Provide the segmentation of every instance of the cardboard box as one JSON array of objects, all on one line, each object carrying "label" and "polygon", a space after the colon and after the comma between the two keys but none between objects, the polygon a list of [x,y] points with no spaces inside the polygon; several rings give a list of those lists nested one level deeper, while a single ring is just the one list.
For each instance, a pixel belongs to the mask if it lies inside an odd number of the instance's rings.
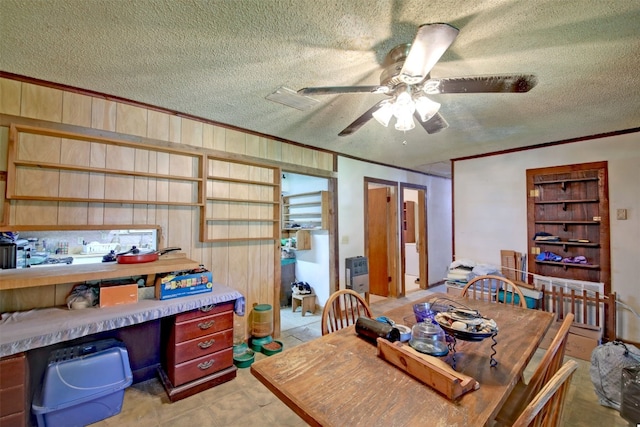
[{"label": "cardboard box", "polygon": [[160,276],[156,279],[156,299],[163,300],[182,297],[201,293],[212,292],[213,285],[211,272],[204,270],[194,270],[181,274],[168,274]]},{"label": "cardboard box", "polygon": [[462,287],[446,284],[447,294],[455,296],[460,296],[462,292]]},{"label": "cardboard box", "polygon": [[[570,327],[565,355],[588,361],[590,361],[592,352],[601,342],[602,334],[602,330],[598,327],[574,325]],[[540,345],[540,348],[547,349],[558,332],[561,322],[556,322],[549,328]]]},{"label": "cardboard box", "polygon": [[126,304],[137,303],[138,301],[138,285],[135,283],[131,284],[106,286],[100,286],[99,303],[100,307],[106,307]]}]

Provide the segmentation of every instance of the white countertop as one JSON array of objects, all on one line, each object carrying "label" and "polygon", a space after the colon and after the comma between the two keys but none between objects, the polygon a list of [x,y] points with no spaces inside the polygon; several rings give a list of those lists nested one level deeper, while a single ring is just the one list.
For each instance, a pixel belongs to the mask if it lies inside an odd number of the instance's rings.
[{"label": "white countertop", "polygon": [[66,307],[56,307],[9,313],[4,313],[0,321],[0,358],[9,355],[105,331],[124,327],[188,311],[212,304],[236,300],[236,314],[244,313],[244,308],[240,309],[240,305],[244,306],[244,296],[239,292],[224,285],[215,283],[211,292],[166,300],[141,300],[134,304],[99,308],[95,307],[78,310],[70,310]]}]

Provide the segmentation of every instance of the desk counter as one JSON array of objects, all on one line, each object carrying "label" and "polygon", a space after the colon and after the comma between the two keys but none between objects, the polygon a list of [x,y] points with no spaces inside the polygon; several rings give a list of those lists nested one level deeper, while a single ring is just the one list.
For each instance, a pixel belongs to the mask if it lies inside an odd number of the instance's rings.
[{"label": "desk counter", "polygon": [[214,284],[212,292],[162,301],[156,300],[142,300],[136,303],[111,307],[70,310],[65,307],[55,307],[10,313],[4,313],[0,321],[0,357],[2,357],[101,332],[129,326],[196,309],[203,306],[235,300],[244,301],[243,295],[237,291],[221,284]]}]

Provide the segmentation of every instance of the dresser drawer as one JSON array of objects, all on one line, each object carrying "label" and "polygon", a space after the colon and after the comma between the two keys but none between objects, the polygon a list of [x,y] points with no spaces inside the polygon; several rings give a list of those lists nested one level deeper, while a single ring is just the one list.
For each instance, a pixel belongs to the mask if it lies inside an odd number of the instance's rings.
[{"label": "dresser drawer", "polygon": [[173,386],[179,386],[202,377],[209,375],[233,365],[233,348],[227,348],[216,353],[210,354],[173,366],[168,366],[168,376]]},{"label": "dresser drawer", "polygon": [[25,426],[26,390],[26,358],[24,353],[23,353],[0,359],[0,427]]},{"label": "dresser drawer", "polygon": [[25,427],[25,421],[26,417],[24,411],[6,416],[0,417],[0,427]]},{"label": "dresser drawer", "polygon": [[23,385],[13,387],[0,390],[0,417],[2,417],[24,411],[25,407],[25,389]]},{"label": "dresser drawer", "polygon": [[26,367],[26,361],[24,353],[21,354],[10,356],[0,360],[0,389],[3,389],[20,385],[23,385],[25,381]]},{"label": "dresser drawer", "polygon": [[203,306],[198,309],[187,312],[181,313],[176,315],[175,320],[176,323],[184,322],[196,318],[203,317],[228,311],[233,311],[234,307],[234,301],[227,302],[213,305]]},{"label": "dresser drawer", "polygon": [[223,331],[219,332],[176,344],[174,351],[174,359],[169,363],[177,364],[196,358],[219,351],[228,347],[232,347],[233,343],[233,329],[228,329]]},{"label": "dresser drawer", "polygon": [[233,312],[226,312],[197,318],[184,322],[176,323],[173,330],[174,337],[173,342],[177,344],[184,341],[190,340],[224,330],[233,328]]}]

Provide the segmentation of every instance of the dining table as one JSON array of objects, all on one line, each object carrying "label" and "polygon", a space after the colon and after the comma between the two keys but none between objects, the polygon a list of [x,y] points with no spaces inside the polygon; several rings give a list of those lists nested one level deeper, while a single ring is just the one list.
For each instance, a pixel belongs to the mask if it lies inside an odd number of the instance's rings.
[{"label": "dining table", "polygon": [[411,301],[385,312],[383,316],[396,323],[408,326],[415,323],[413,303],[430,302],[436,306],[465,307],[495,321],[498,329],[495,339],[489,338],[478,341],[467,341],[456,339],[448,355],[438,358],[455,367],[455,370],[476,380],[480,386],[455,399],[450,399],[406,372],[378,356],[376,343],[358,334],[354,325],[287,349],[282,352],[255,362],[251,366],[252,374],[309,425],[318,426],[452,426],[485,426],[494,419],[523,373],[552,322],[553,314],[543,311],[443,294],[435,293],[415,301]]}]

